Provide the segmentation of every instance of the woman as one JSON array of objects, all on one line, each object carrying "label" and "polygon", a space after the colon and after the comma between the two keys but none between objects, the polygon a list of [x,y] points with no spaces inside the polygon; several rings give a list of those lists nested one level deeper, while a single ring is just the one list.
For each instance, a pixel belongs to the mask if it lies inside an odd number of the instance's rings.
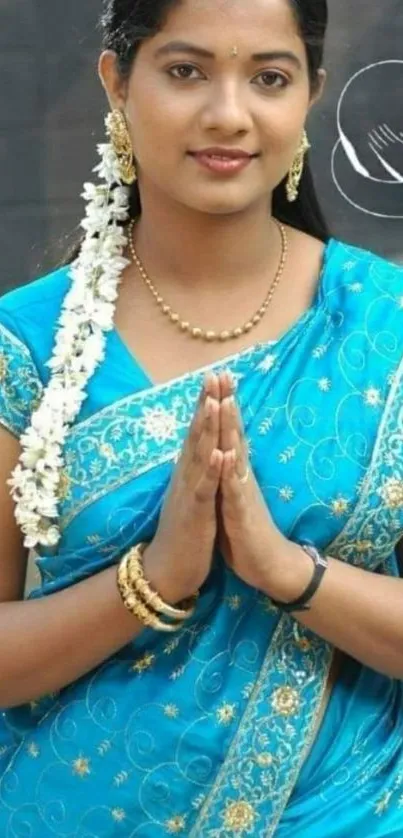
[{"label": "woman", "polygon": [[[6,836],[185,836],[211,838],[243,835],[303,838],[402,835],[402,779],[403,586],[398,576],[394,550],[403,533],[403,317],[401,268],[330,238],[316,198],[307,161],[306,120],[324,85],[322,61],[327,17],[326,0],[253,0],[225,3],[215,0],[108,0],[103,21],[105,46],[98,69],[110,104],[109,142],[100,146],[99,186],[86,185],[85,239],[71,264],[1,299],[1,513],[0,703],[5,707],[1,735],[0,834]],[[36,548],[42,584],[28,601],[22,601],[28,547]]]}]

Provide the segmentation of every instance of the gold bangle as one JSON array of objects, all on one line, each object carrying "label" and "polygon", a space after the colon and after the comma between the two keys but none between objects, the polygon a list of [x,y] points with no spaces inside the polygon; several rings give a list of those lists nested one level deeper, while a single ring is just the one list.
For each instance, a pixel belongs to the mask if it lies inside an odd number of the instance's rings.
[{"label": "gold bangle", "polygon": [[158,617],[148,609],[146,605],[141,599],[130,587],[127,574],[128,556],[125,556],[118,566],[117,575],[117,586],[123,602],[128,611],[135,617],[145,626],[160,631],[170,633],[175,632],[182,627],[183,622],[172,624],[166,623],[158,619]]},{"label": "gold bangle", "polygon": [[148,545],[144,543],[140,543],[129,551],[128,556],[128,574],[130,586],[136,590],[148,607],[158,613],[173,619],[182,621],[188,619],[194,614],[199,594],[198,593],[187,599],[182,602],[182,608],[176,608],[165,602],[155,590],[151,588],[150,584],[144,576],[143,563],[142,558],[145,550]]}]

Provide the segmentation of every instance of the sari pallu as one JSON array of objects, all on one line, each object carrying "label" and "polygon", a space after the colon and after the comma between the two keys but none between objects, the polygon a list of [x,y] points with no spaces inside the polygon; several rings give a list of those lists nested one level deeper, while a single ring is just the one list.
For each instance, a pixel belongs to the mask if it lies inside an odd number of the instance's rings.
[{"label": "sari pallu", "polygon": [[[270,836],[361,835],[382,836],[397,834],[403,773],[401,685],[347,661],[325,708],[324,701],[334,649],[272,606],[267,596],[241,583],[216,553],[194,617],[176,636],[167,638],[148,630],[96,670],[57,694],[4,713],[0,802],[0,834],[7,836],[151,836],[181,834],[195,838],[225,838],[237,835]],[[396,574],[394,547],[403,533],[403,367],[403,309],[400,304],[402,272],[375,257],[333,241],[327,247],[317,295],[309,311],[274,344],[259,344],[214,366],[234,373],[253,467],[274,521],[291,540],[311,540],[322,550],[366,568]],[[71,431],[66,447],[60,512],[64,536],[55,554],[42,554],[37,561],[43,583],[33,596],[48,595],[112,565],[133,544],[154,537],[164,495],[194,411],[204,375],[201,370],[156,387],[114,333],[110,334],[105,364],[96,372],[81,416]],[[3,303],[1,350],[11,377],[2,390],[4,424],[16,433],[26,420],[28,379],[31,403],[41,390],[32,384],[41,361],[40,347],[29,340],[29,320],[20,318],[11,294]],[[35,285],[26,290],[35,320]],[[65,271],[52,276],[53,286],[66,283]]]}]

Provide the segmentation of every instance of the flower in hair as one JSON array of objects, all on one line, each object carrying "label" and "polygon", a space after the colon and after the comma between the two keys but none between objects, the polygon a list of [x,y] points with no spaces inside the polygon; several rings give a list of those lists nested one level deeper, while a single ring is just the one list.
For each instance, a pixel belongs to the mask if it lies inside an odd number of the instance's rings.
[{"label": "flower in hair", "polygon": [[42,394],[41,401],[20,441],[22,449],[18,464],[8,482],[15,502],[15,516],[24,536],[24,546],[35,549],[39,545],[50,547],[57,545],[61,536],[58,521],[60,475],[64,464],[63,447],[70,427],[77,417],[86,398],[86,385],[105,356],[106,333],[113,328],[116,302],[123,270],[130,262],[124,256],[127,238],[123,225],[129,220],[129,188],[121,184],[118,158],[111,144],[103,143],[97,147],[101,160],[96,168],[101,184],[85,183],[82,196],[86,203],[85,217],[81,224],[85,231],[85,237],[79,255],[70,268],[72,283],[64,301],[59,321],[52,357],[47,363],[51,370],[51,379]]}]

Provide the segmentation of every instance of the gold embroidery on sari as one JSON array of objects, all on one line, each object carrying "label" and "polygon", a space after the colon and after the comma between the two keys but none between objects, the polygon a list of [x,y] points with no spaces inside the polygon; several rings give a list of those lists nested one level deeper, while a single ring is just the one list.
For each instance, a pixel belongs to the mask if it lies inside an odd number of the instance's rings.
[{"label": "gold embroidery on sari", "polygon": [[221,707],[218,708],[216,712],[217,720],[220,725],[227,726],[231,724],[235,719],[237,715],[237,710],[235,705],[233,704],[224,703]]},{"label": "gold embroidery on sari", "polygon": [[[64,531],[82,512],[107,495],[116,492],[135,478],[140,477],[152,469],[176,462],[188,430],[200,393],[204,370],[198,370],[186,376],[186,388],[183,377],[163,385],[143,390],[103,408],[91,416],[75,424],[71,429],[64,449],[65,463],[65,475],[69,482],[69,496],[61,499],[61,527]],[[226,366],[232,360],[232,373],[235,379],[242,380],[244,370],[249,372],[251,360],[257,364],[266,350],[263,345],[257,345],[214,366],[218,368]],[[293,491],[288,487],[285,500],[289,501],[289,493]]]},{"label": "gold embroidery on sari", "polygon": [[386,480],[380,490],[381,496],[388,508],[395,509],[403,508],[403,480],[399,479],[396,477],[391,477],[387,480]]},{"label": "gold embroidery on sari", "polygon": [[165,825],[166,831],[170,834],[178,834],[182,832],[186,829],[186,816],[178,815],[173,816],[173,817],[166,821]]},{"label": "gold embroidery on sari", "polygon": [[241,800],[233,803],[228,803],[223,815],[224,828],[232,831],[233,834],[253,834],[253,831],[257,817],[254,807],[247,801]]},{"label": "gold embroidery on sari", "polygon": [[393,378],[393,382],[379,428],[370,465],[364,478],[358,503],[341,532],[328,548],[328,552],[340,559],[373,570],[391,560],[395,547],[403,533],[403,360]]},{"label": "gold embroidery on sari", "polygon": [[[198,819],[189,833],[189,838],[227,838],[231,836],[251,834],[256,838],[271,838],[296,781],[300,769],[318,726],[317,721],[322,706],[332,659],[332,650],[328,645],[307,631],[303,651],[298,648],[295,635],[295,621],[290,617],[282,615],[256,681],[251,690],[247,706],[222,767],[200,810]],[[301,725],[298,741],[293,738],[297,725]],[[291,739],[294,757],[289,762]],[[314,680],[308,675],[315,672]]]},{"label": "gold embroidery on sari", "polygon": [[29,742],[27,745],[27,752],[29,756],[30,757],[34,759],[38,758],[40,754],[40,750],[38,746],[37,746],[35,742]]},{"label": "gold embroidery on sari", "polygon": [[42,390],[42,385],[28,348],[5,327],[0,323],[0,423],[15,436],[20,436],[28,424],[31,415],[39,403]]},{"label": "gold embroidery on sari", "polygon": [[124,809],[120,807],[116,807],[111,810],[111,815],[113,819],[114,820],[118,823],[121,823],[126,819],[127,815]]},{"label": "gold embroidery on sari", "polygon": [[74,774],[81,778],[85,778],[87,776],[91,774],[90,761],[89,759],[82,756],[80,756],[75,760],[73,761],[72,766],[72,770]]},{"label": "gold embroidery on sari", "polygon": [[180,710],[179,709],[176,705],[172,704],[169,704],[164,706],[164,714],[167,718],[174,719],[178,718],[180,714]]},{"label": "gold embroidery on sari", "polygon": [[155,654],[147,652],[133,664],[130,669],[133,672],[140,674],[150,669],[153,665],[156,659],[156,655]]},{"label": "gold embroidery on sari", "polygon": [[300,695],[299,690],[286,686],[279,688],[275,691],[271,700],[272,707],[276,713],[285,716],[292,716],[297,715],[300,705]]}]

